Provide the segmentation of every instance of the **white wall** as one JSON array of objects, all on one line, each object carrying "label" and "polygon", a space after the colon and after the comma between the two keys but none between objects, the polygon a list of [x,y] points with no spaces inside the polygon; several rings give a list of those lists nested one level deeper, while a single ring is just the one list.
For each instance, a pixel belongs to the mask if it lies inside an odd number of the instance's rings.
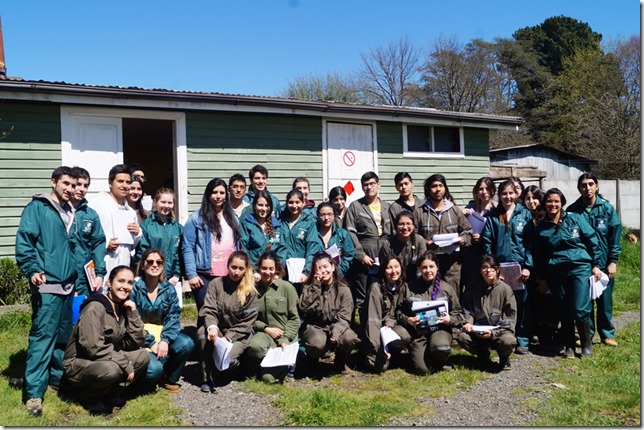
[{"label": "white wall", "polygon": [[[605,180],[599,179],[599,188],[600,194],[612,204],[617,210],[623,225],[632,228],[640,228],[641,220],[640,201],[641,203],[640,188],[640,182],[619,180],[619,189],[620,195],[618,200],[617,195],[617,191],[618,185],[616,180]],[[543,179],[543,191],[555,187],[560,189],[566,197],[567,202],[566,206],[574,202],[580,195],[577,189],[577,180],[553,180]]]}]

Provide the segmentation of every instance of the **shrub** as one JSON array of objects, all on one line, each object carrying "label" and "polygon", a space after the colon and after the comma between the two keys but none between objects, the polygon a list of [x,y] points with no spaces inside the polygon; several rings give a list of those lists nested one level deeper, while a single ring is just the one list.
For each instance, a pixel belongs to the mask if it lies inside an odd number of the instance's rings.
[{"label": "shrub", "polygon": [[2,258],[0,261],[0,303],[8,305],[29,303],[31,296],[30,287],[28,281],[21,272],[14,260],[7,258]]}]

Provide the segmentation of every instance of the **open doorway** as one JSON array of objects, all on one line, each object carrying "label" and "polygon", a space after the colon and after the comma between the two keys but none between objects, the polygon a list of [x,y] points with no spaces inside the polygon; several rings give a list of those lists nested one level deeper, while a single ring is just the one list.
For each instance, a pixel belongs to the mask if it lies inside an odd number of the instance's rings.
[{"label": "open doorway", "polygon": [[144,188],[145,193],[153,196],[156,190],[161,187],[169,187],[176,191],[174,152],[174,138],[173,121],[133,118],[123,118],[123,163],[128,164],[137,163],[142,166],[146,174],[146,182]]}]

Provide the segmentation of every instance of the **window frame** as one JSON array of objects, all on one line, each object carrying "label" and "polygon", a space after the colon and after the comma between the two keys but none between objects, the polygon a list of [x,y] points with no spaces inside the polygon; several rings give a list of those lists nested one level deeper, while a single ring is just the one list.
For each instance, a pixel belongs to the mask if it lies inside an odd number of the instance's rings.
[{"label": "window frame", "polygon": [[[457,126],[450,126],[434,124],[430,125],[424,124],[403,124],[402,136],[403,140],[403,157],[414,158],[464,158],[464,128]],[[434,136],[434,127],[456,128],[459,132],[459,143],[460,147],[458,152],[435,152],[431,151],[427,152],[413,151],[409,151],[408,138],[408,126],[421,127],[428,127],[432,136],[432,144],[433,146],[435,141]]]}]

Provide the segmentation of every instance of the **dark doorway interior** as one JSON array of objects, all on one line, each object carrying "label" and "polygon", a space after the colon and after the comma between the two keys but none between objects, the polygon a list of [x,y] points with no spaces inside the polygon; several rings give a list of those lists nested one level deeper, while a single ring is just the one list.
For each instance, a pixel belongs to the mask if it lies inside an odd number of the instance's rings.
[{"label": "dark doorway interior", "polygon": [[173,121],[129,118],[123,118],[123,155],[125,164],[140,163],[146,172],[146,181],[144,192],[153,196],[156,190],[163,186],[175,189],[174,160],[174,142]]}]

